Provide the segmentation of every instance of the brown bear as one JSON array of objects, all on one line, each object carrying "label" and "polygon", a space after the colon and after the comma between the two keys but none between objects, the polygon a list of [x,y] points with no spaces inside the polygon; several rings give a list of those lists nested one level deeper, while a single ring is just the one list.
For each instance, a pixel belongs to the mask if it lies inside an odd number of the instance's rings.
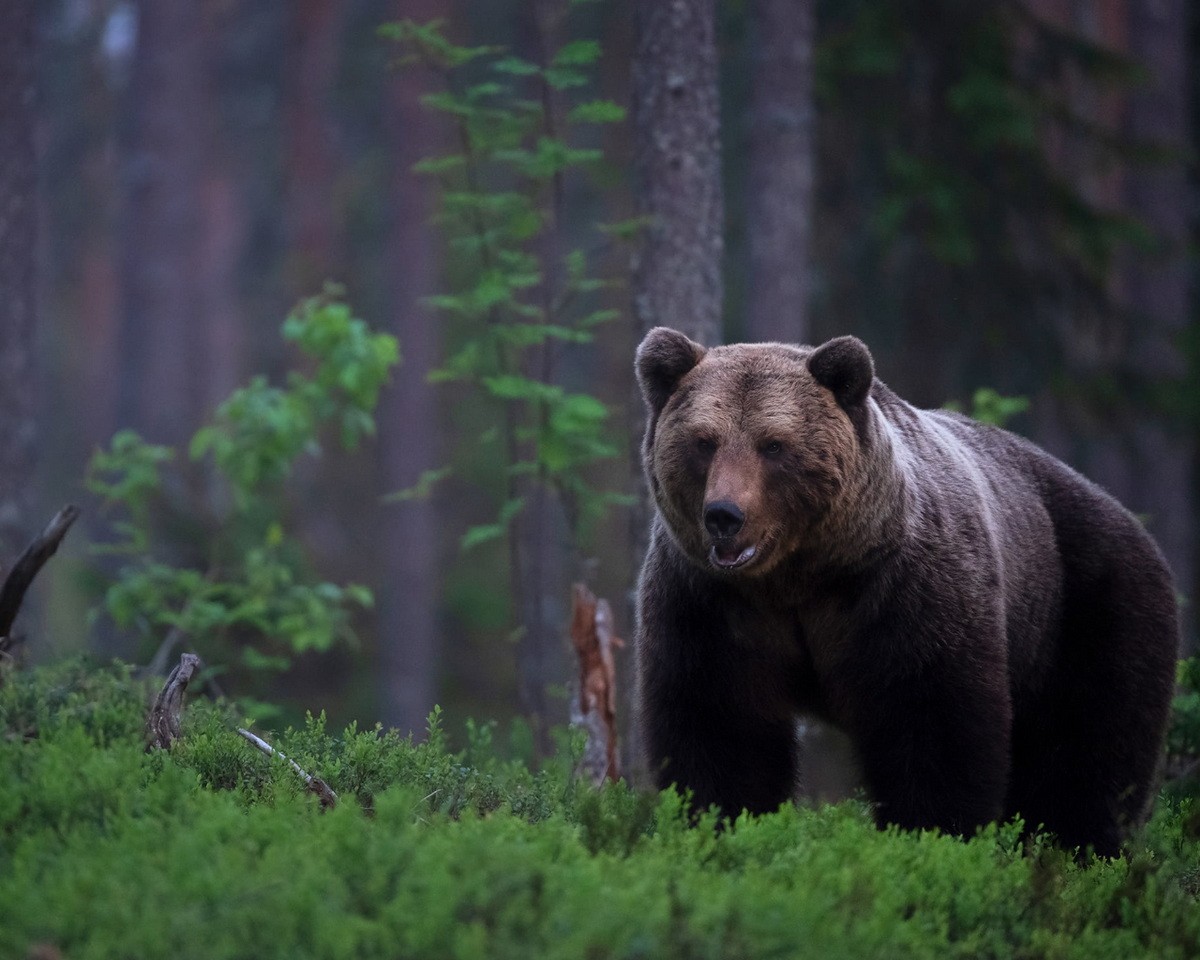
[{"label": "brown bear", "polygon": [[817,348],[769,343],[704,348],[678,332],[656,327],[639,346],[635,368],[649,411],[643,463],[657,511],[638,591],[639,703],[648,761],[660,784],[686,788],[699,808],[715,805],[725,814],[771,811],[794,794],[798,773],[795,718],[815,714],[848,732],[880,823],[966,834],[985,822],[1019,814],[1030,828],[1042,825],[1066,845],[1112,855],[1149,803],[1163,744],[1179,644],[1178,601],[1163,556],[1138,521],[1103,490],[1021,437],[949,412],[916,410],[876,379],[869,349],[854,337],[839,337]]}]

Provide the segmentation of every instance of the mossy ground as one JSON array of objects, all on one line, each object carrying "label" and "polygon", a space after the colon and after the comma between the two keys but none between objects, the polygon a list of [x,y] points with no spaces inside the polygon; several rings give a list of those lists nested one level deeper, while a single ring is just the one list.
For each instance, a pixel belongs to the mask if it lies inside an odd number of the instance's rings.
[{"label": "mossy ground", "polygon": [[260,755],[235,734],[229,709],[193,698],[185,715],[184,738],[171,753],[144,751],[143,730],[148,691],[119,666],[99,670],[77,662],[11,675],[0,694],[0,957],[24,957],[41,944],[68,958],[533,957],[1074,958],[1193,957],[1200,953],[1200,810],[1188,796],[1163,797],[1151,824],[1133,839],[1125,858],[1082,865],[1046,844],[1021,842],[1015,825],[992,827],[967,842],[931,834],[876,831],[861,803],[812,810],[792,807],[715,832],[711,822],[690,828],[675,794],[643,795],[620,785],[597,792],[571,780],[569,749],[534,774],[523,763],[498,759],[487,727],[475,727],[468,750],[452,752],[439,729],[422,745],[373,730],[329,734],[319,719],[275,738],[277,746],[339,791],[340,805],[325,814],[286,764]]}]

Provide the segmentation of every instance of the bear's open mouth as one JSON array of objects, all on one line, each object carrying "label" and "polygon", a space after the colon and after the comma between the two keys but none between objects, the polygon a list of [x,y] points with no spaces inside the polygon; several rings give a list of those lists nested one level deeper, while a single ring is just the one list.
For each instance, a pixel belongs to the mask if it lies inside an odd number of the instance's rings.
[{"label": "bear's open mouth", "polygon": [[714,544],[710,550],[709,559],[714,566],[723,569],[731,569],[742,566],[750,562],[756,554],[757,549],[756,545],[752,544],[744,548],[740,548],[732,544]]}]

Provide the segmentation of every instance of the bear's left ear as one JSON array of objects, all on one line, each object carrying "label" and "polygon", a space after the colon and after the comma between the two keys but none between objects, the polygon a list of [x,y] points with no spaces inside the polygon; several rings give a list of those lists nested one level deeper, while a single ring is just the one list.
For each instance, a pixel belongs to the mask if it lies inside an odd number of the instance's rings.
[{"label": "bear's left ear", "polygon": [[874,375],[873,361],[870,352],[863,342],[852,336],[843,336],[831,340],[815,350],[808,360],[808,369],[816,381],[830,390],[841,407],[848,411],[859,407],[868,396]]},{"label": "bear's left ear", "polygon": [[678,385],[679,381],[698,364],[706,352],[705,348],[676,330],[664,327],[656,327],[649,332],[638,347],[635,364],[637,376],[644,399],[653,416],[657,417]]}]

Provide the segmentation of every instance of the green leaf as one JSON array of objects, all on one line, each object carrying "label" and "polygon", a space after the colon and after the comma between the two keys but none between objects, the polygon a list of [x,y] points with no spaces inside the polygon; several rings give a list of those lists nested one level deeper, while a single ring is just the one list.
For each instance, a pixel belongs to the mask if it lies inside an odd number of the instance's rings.
[{"label": "green leaf", "polygon": [[460,548],[465,551],[479,545],[503,537],[506,533],[511,520],[523,509],[525,502],[523,498],[515,498],[505,502],[500,509],[498,519],[496,523],[471,527],[461,540]]},{"label": "green leaf", "polygon": [[453,468],[449,466],[426,470],[422,472],[413,486],[399,490],[387,495],[383,499],[385,503],[399,502],[411,500],[427,500],[431,495],[435,486],[443,479],[452,474]]},{"label": "green leaf", "polygon": [[243,647],[242,656],[243,663],[251,670],[256,670],[282,672],[288,670],[291,666],[291,659],[282,655],[265,655],[253,647]]},{"label": "green leaf", "polygon": [[562,396],[563,388],[517,375],[503,375],[492,377],[486,377],[481,380],[491,395],[505,400],[523,400],[541,402],[556,400]]},{"label": "green leaf", "polygon": [[541,73],[541,68],[536,64],[515,56],[507,56],[492,64],[492,69],[504,73],[521,76],[535,75]]},{"label": "green leaf", "polygon": [[626,110],[611,100],[596,100],[585,103],[579,104],[568,113],[568,122],[597,124],[623,122],[626,117]]},{"label": "green leaf", "polygon": [[466,165],[466,157],[462,154],[449,154],[444,156],[426,158],[415,163],[411,168],[414,172],[428,174],[437,175],[461,169]]},{"label": "green leaf", "polygon": [[550,87],[556,90],[563,90],[585,86],[589,83],[588,77],[577,70],[567,67],[550,67],[543,72],[543,76]]},{"label": "green leaf", "polygon": [[574,66],[585,66],[595,62],[601,57],[601,47],[598,41],[587,39],[580,39],[565,44],[554,56],[551,63],[553,67]]}]

